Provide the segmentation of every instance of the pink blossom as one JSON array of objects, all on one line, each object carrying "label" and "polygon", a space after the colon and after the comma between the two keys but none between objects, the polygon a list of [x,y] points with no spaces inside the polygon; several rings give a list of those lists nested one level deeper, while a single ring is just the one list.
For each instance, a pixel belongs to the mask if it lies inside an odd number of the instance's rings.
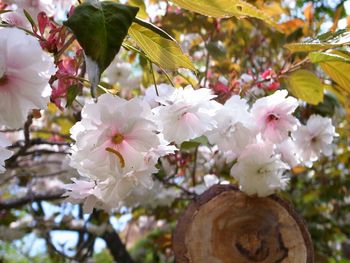
[{"label": "pink blossom", "polygon": [[299,123],[297,119],[292,115],[295,110],[298,106],[298,100],[292,97],[287,97],[288,93],[286,90],[280,90],[269,96],[258,99],[254,104],[251,109],[251,113],[261,133],[263,138],[275,143],[279,143],[288,138],[288,133],[296,129],[296,128]]},{"label": "pink blossom", "polygon": [[41,48],[38,41],[33,37],[16,28],[4,28],[0,30],[0,122],[5,125],[11,128],[18,128],[22,126],[30,110],[40,108],[45,108],[49,100],[50,91],[48,83],[51,76],[55,71],[52,57],[45,53]]}]

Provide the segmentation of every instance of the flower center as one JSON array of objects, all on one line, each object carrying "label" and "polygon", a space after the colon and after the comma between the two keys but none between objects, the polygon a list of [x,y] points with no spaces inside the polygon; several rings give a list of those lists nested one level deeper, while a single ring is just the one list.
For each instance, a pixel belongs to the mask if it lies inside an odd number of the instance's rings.
[{"label": "flower center", "polygon": [[317,137],[313,137],[311,140],[311,144],[312,143],[314,144],[318,142],[318,138]]},{"label": "flower center", "polygon": [[278,121],[280,117],[276,114],[272,113],[267,116],[267,121],[269,122]]},{"label": "flower center", "polygon": [[124,138],[124,136],[122,134],[118,133],[116,134],[112,137],[112,142],[115,144],[119,144],[123,142]]}]

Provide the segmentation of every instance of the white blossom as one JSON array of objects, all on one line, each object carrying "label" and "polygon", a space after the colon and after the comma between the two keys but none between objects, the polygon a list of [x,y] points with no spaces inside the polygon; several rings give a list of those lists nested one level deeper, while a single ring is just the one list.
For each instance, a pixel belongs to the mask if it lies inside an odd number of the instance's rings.
[{"label": "white blossom", "polygon": [[206,133],[209,142],[213,144],[217,144],[220,150],[225,151],[231,151],[238,155],[248,144],[254,143],[256,140],[256,128],[253,121],[251,116],[248,110],[249,107],[246,100],[240,98],[240,96],[235,95],[230,98],[224,105],[221,109],[216,112],[215,118],[218,124],[216,128]]},{"label": "white blossom", "polygon": [[124,202],[125,206],[131,207],[135,207],[139,205],[145,207],[155,208],[161,206],[169,206],[173,203],[176,198],[180,197],[181,193],[179,189],[170,188],[166,188],[161,182],[155,181],[151,189],[145,188],[144,186],[140,185],[133,189],[133,190]]},{"label": "white blossom", "polygon": [[[35,21],[39,12],[44,12],[48,14],[50,16],[54,14],[55,10],[55,5],[63,5],[61,4],[68,1],[66,0],[3,0],[4,3],[9,4],[12,10],[16,10],[20,13],[22,13],[24,8],[31,16]],[[69,2],[73,2],[71,1],[69,0]]]},{"label": "white blossom", "polygon": [[296,129],[299,122],[292,114],[298,106],[298,100],[292,97],[287,97],[288,93],[286,90],[278,90],[273,94],[269,96],[261,98],[256,101],[252,107],[251,112],[253,118],[261,133],[263,138],[269,140],[274,143],[279,143],[288,138],[288,133]]},{"label": "white blossom", "polygon": [[202,194],[204,192],[212,186],[218,184],[229,184],[229,182],[225,180],[221,181],[220,180],[215,174],[207,174],[203,176],[203,183],[197,185],[191,189],[193,191],[198,195]]},{"label": "white blossom", "polygon": [[30,30],[31,26],[28,20],[23,13],[18,12],[14,11],[10,11],[12,12],[8,12],[1,14],[1,19],[8,24],[14,26],[19,27]]},{"label": "white blossom", "polygon": [[[160,105],[159,104],[157,101],[156,102],[159,94],[159,97],[167,96],[173,92],[175,88],[170,85],[162,83],[157,85],[157,92],[154,85],[152,85],[146,89],[145,94],[143,100],[147,102],[148,102],[152,109]],[[157,93],[158,90],[158,95]]]},{"label": "white blossom", "polygon": [[220,171],[224,168],[227,163],[226,152],[225,153],[219,150],[217,145],[211,146],[211,147],[204,145],[198,145],[197,161],[196,174],[200,175],[198,176],[204,176],[202,175],[210,173],[213,171]]},{"label": "white blossom", "polygon": [[241,190],[249,195],[257,195],[261,197],[269,195],[280,189],[284,189],[287,184],[288,179],[283,174],[284,170],[289,169],[289,166],[280,160],[274,152],[274,144],[267,142],[259,142],[256,144],[249,145],[242,153],[239,157],[236,164],[231,168],[231,174],[239,183]]},{"label": "white blossom", "polygon": [[157,117],[157,120],[165,139],[169,141],[173,141],[179,144],[185,141],[193,139],[201,136],[206,132],[216,127],[217,123],[214,117],[216,112],[220,108],[220,104],[212,100],[215,97],[209,89],[203,88],[196,90],[189,86],[188,87],[175,89],[171,94],[156,99],[161,105],[153,110]]},{"label": "white blossom", "polygon": [[300,152],[294,141],[290,138],[288,138],[281,143],[277,145],[276,146],[276,152],[281,155],[281,160],[286,163],[292,168],[300,164],[301,162]]},{"label": "white blossom", "polygon": [[37,108],[45,108],[49,101],[50,89],[48,83],[49,78],[55,71],[52,57],[45,53],[41,48],[38,41],[33,37],[16,28],[4,28],[0,30],[0,123],[12,128],[20,128],[24,123],[30,110]]},{"label": "white blossom", "polygon": [[63,195],[69,197],[65,200],[74,203],[79,203],[83,201],[83,208],[84,212],[88,213],[92,213],[94,207],[102,208],[103,206],[101,202],[102,197],[99,189],[94,181],[80,180],[76,178],[72,178],[73,184],[67,184],[62,187],[68,191]]},{"label": "white blossom", "polygon": [[112,62],[108,68],[104,71],[102,80],[106,82],[111,85],[118,85],[122,89],[129,89],[138,88],[140,84],[141,78],[140,80],[140,76],[136,76],[134,73],[132,65],[123,61],[117,57],[112,61]]},{"label": "white blossom", "polygon": [[300,126],[296,131],[292,133],[293,138],[294,138],[303,162],[307,164],[309,162],[314,162],[320,157],[321,153],[329,157],[332,153],[331,143],[336,135],[335,129],[330,118],[323,117],[318,115],[312,115],[308,120],[305,126]]},{"label": "white blossom", "polygon": [[153,181],[150,175],[157,171],[155,165],[159,157],[174,152],[175,146],[167,146],[168,143],[157,132],[157,127],[154,121],[149,105],[136,98],[128,101],[108,94],[100,96],[97,104],[90,102],[85,105],[82,111],[82,121],[78,122],[71,129],[72,137],[76,142],[72,149],[71,166],[77,169],[81,175],[97,182],[101,197],[105,206],[111,209],[120,206],[124,198],[131,192],[133,188],[140,184],[148,188],[152,187]]}]

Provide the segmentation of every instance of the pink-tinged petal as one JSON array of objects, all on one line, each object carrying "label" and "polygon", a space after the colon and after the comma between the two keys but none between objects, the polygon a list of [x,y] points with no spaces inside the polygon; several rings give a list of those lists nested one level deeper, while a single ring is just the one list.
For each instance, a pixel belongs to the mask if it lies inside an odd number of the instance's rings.
[{"label": "pink-tinged petal", "polygon": [[27,118],[27,114],[33,109],[41,108],[45,108],[49,100],[49,87],[48,82],[50,77],[54,72],[54,66],[53,59],[41,49],[39,42],[34,37],[27,35],[24,31],[14,28],[4,28],[0,30],[0,56],[1,64],[6,64],[2,79],[0,81],[0,121],[5,125],[11,128],[18,128],[22,126]]}]

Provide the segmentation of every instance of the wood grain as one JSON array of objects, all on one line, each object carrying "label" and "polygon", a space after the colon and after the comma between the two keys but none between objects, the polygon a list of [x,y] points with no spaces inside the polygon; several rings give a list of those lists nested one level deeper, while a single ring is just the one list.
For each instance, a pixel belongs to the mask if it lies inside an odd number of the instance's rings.
[{"label": "wood grain", "polygon": [[311,237],[304,222],[289,203],[274,195],[262,198],[258,197],[250,197],[238,190],[237,186],[227,185],[215,185],[194,200],[180,219],[174,234],[173,245],[177,263],[266,263],[314,263],[314,255]]}]

